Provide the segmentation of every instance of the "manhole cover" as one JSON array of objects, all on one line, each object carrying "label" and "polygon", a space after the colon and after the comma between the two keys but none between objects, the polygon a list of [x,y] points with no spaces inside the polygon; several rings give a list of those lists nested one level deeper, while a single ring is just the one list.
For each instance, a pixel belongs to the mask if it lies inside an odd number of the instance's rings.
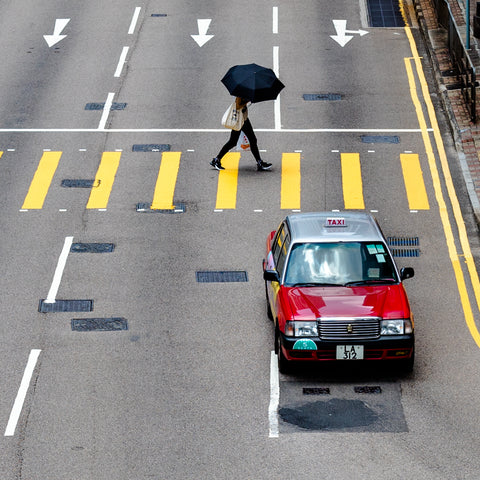
[{"label": "manhole cover", "polygon": [[419,238],[417,237],[387,237],[387,242],[389,246],[398,247],[411,247],[418,246],[419,244]]},{"label": "manhole cover", "polygon": [[169,144],[135,144],[132,148],[133,153],[134,152],[159,152],[170,151],[171,145]]},{"label": "manhole cover", "polygon": [[304,387],[303,390],[303,395],[329,395],[331,390],[327,387]]},{"label": "manhole cover", "polygon": [[400,138],[397,136],[374,135],[363,135],[362,134],[361,139],[363,143],[387,143],[396,144],[400,143]]},{"label": "manhole cover", "polygon": [[392,248],[391,251],[393,256],[396,257],[404,257],[408,258],[419,257],[420,255],[420,250],[418,249],[397,248],[396,248]]},{"label": "manhole cover", "polygon": [[355,386],[354,389],[355,393],[364,394],[378,394],[382,393],[382,390],[380,386]]},{"label": "manhole cover", "polygon": [[328,93],[324,93],[322,94],[303,94],[303,99],[306,101],[338,101],[342,99],[342,98],[341,94]]},{"label": "manhole cover", "polygon": [[168,214],[185,213],[186,209],[186,205],[182,203],[176,203],[172,209],[151,209],[151,203],[138,203],[136,207],[136,211],[142,213],[159,213]]},{"label": "manhole cover", "polygon": [[398,0],[367,0],[367,5],[369,21],[369,26],[374,27],[404,27],[405,23],[400,8]]},{"label": "manhole cover", "polygon": [[[97,102],[99,103],[94,102],[92,103],[87,103],[85,107],[85,110],[103,110],[105,107],[105,102]],[[119,103],[113,102],[111,106],[111,111],[116,110],[123,110],[127,107],[127,103]]]},{"label": "manhole cover", "polygon": [[39,301],[39,307],[38,311],[42,313],[75,312],[88,312],[93,311],[93,300],[57,300],[53,303],[46,303],[44,299]]},{"label": "manhole cover", "polygon": [[197,282],[202,283],[214,283],[237,282],[248,282],[247,272],[243,271],[197,271],[196,276]]},{"label": "manhole cover", "polygon": [[128,330],[128,324],[125,318],[117,317],[119,318],[101,318],[79,319],[72,319],[71,323],[71,327],[73,331],[79,331],[83,332],[90,331],[117,331]]},{"label": "manhole cover", "polygon": [[73,243],[71,247],[70,252],[75,253],[108,253],[113,252],[114,248],[114,244],[110,243]]},{"label": "manhole cover", "polygon": [[92,188],[94,183],[94,180],[86,179],[64,179],[61,183],[62,188],[63,187],[70,188]]}]

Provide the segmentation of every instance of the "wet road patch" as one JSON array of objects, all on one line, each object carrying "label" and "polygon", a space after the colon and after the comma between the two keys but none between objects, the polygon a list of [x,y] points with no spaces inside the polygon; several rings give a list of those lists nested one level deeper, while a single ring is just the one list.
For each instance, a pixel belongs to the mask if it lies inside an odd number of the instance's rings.
[{"label": "wet road patch", "polygon": [[301,405],[294,407],[284,407],[279,410],[280,417],[283,421],[308,430],[327,430],[349,429],[363,427],[369,427],[378,420],[378,414],[364,402],[360,400],[354,400],[336,398],[326,401],[318,401]]},{"label": "wet road patch", "polygon": [[401,387],[399,383],[393,382],[370,386],[352,383],[332,384],[326,385],[322,384],[308,383],[301,381],[280,381],[280,402],[278,412],[280,434],[291,433],[302,431],[319,432],[407,432],[408,428],[404,415],[401,400]]}]

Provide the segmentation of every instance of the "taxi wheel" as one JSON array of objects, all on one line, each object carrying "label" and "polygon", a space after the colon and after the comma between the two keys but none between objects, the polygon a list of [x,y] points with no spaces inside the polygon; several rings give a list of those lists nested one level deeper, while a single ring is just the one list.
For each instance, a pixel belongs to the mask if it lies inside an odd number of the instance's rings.
[{"label": "taxi wheel", "polygon": [[267,288],[267,284],[265,281],[265,292],[267,307],[267,315],[269,319],[273,321],[273,316],[268,297]]},{"label": "taxi wheel", "polygon": [[410,358],[406,360],[402,360],[400,369],[402,374],[408,374],[413,372],[415,355],[415,350],[414,350],[411,357]]},{"label": "taxi wheel", "polygon": [[287,373],[291,372],[291,362],[284,357],[281,347],[281,338],[279,333],[277,329],[276,336],[276,343],[275,350],[277,354],[278,364],[278,368],[280,372],[284,374]]}]

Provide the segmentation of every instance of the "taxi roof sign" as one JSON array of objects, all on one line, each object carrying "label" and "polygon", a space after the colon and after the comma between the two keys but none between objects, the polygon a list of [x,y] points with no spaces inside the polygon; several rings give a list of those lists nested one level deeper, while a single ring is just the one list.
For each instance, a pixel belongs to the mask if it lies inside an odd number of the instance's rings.
[{"label": "taxi roof sign", "polygon": [[346,221],[344,217],[327,217],[325,223],[325,227],[346,227],[347,225]]}]

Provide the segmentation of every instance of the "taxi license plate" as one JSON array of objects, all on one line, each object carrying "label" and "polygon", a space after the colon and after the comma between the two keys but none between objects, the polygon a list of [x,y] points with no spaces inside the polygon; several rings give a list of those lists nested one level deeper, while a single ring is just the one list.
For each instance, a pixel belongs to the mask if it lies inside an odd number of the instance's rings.
[{"label": "taxi license plate", "polygon": [[337,345],[336,354],[336,360],[360,360],[364,359],[364,345]]}]

